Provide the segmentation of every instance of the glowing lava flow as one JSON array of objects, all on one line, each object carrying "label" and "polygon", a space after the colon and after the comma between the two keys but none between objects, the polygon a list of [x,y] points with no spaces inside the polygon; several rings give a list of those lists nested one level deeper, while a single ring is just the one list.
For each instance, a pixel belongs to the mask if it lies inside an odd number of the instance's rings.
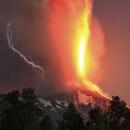
[{"label": "glowing lava flow", "polygon": [[90,81],[86,79],[87,77],[87,73],[89,73],[89,67],[88,67],[91,61],[91,55],[89,53],[89,46],[87,45],[91,44],[90,41],[90,37],[91,31],[90,26],[92,10],[92,3],[94,3],[90,0],[86,0],[85,6],[86,4],[87,8],[86,6],[85,8],[81,14],[81,15],[77,21],[76,25],[75,26],[76,29],[75,30],[74,48],[74,57],[76,69],[76,71],[79,82],[83,84],[88,89],[93,92],[97,93],[106,98],[109,98],[102,90],[100,87]]}]

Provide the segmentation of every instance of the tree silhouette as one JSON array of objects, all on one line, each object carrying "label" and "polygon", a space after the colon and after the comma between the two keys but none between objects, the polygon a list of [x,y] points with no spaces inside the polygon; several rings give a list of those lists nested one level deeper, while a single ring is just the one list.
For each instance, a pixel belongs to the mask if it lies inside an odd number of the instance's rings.
[{"label": "tree silhouette", "polygon": [[125,102],[119,99],[121,98],[117,96],[113,96],[111,102],[110,101],[110,106],[109,106],[107,114],[108,116],[108,122],[110,126],[111,130],[118,130],[122,129],[120,130],[125,129],[121,127],[124,125],[126,118],[126,114],[128,110],[128,109]]},{"label": "tree silhouette", "polygon": [[23,104],[22,107],[21,115],[25,115],[21,117],[23,122],[22,121],[23,125],[23,129],[26,130],[30,130],[28,129],[35,130],[39,130],[39,126],[40,122],[39,118],[41,114],[42,115],[40,107],[40,105],[39,101],[38,101],[33,89],[29,88],[25,89],[24,88],[21,94]]},{"label": "tree silhouette", "polygon": [[4,95],[2,99],[4,103],[4,100],[7,104],[8,108],[3,108],[1,112],[1,130],[30,130],[28,129],[35,130],[39,130],[39,120],[40,110],[38,102],[33,90],[29,88],[27,89],[23,89],[22,93],[18,92],[20,91],[15,91]]},{"label": "tree silhouette", "polygon": [[41,124],[40,127],[41,125],[41,130],[55,130],[54,126],[53,125],[49,116],[44,116],[43,121],[42,119]]},{"label": "tree silhouette", "polygon": [[98,107],[94,108],[89,112],[89,119],[86,123],[86,127],[85,125],[86,130],[88,129],[91,130],[106,130],[105,123],[105,119],[103,111]]},{"label": "tree silhouette", "polygon": [[130,109],[128,109],[126,115],[126,119],[124,125],[123,129],[124,127],[125,129],[126,130],[130,130]]},{"label": "tree silhouette", "polygon": [[19,109],[21,106],[21,102],[19,100],[20,93],[18,91],[14,91],[14,92],[7,94],[3,96],[3,102],[4,100],[7,104],[8,102],[8,108],[3,109],[1,113],[1,130],[21,130],[22,125],[21,127],[20,116]]},{"label": "tree silhouette", "polygon": [[70,104],[67,109],[64,113],[63,115],[63,119],[59,124],[59,130],[83,130],[84,129],[84,125],[83,118],[82,118],[80,113],[78,112],[73,104]]}]

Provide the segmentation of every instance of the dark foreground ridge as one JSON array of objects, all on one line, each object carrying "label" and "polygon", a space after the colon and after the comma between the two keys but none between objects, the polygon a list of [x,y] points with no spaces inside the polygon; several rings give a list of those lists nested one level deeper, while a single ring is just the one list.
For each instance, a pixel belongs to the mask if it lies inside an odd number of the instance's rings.
[{"label": "dark foreground ridge", "polygon": [[[89,95],[86,95],[90,98],[87,98],[86,103],[81,103],[78,101],[76,101],[75,94],[76,93],[70,94],[57,95],[49,97],[37,97],[35,94],[34,90],[30,88],[26,88],[21,91],[17,91],[17,90],[10,93],[4,94],[0,96],[0,130],[55,130],[130,130],[130,111],[127,106],[125,102],[123,101],[117,96],[112,97],[112,100],[108,102],[107,100],[102,99],[98,97],[97,98]],[[102,106],[107,104],[107,108]]]}]

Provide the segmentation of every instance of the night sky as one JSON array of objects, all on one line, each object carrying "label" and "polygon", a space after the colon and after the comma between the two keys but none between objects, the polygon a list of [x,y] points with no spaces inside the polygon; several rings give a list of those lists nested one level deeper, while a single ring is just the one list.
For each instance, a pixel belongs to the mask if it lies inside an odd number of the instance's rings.
[{"label": "night sky", "polygon": [[[32,87],[36,88],[39,92],[48,93],[57,92],[61,90],[61,87],[56,87],[61,84],[59,84],[60,78],[54,75],[58,73],[58,69],[56,69],[57,63],[56,59],[51,57],[50,55],[53,55],[51,49],[51,39],[49,39],[47,25],[49,12],[47,8],[47,0],[0,0],[0,91],[3,92],[9,90],[13,88]],[[129,14],[130,10],[129,6],[130,4],[130,0],[95,0],[94,5],[94,15],[99,19],[104,31],[105,35],[105,40],[106,52],[103,69],[104,69],[104,74],[101,81],[99,83],[106,92],[111,95],[119,95],[130,104],[130,79],[129,81],[130,73],[130,62],[129,58],[130,54],[130,16]],[[6,27],[9,22],[13,23],[12,24],[13,41],[16,43],[16,47],[22,52],[30,59],[32,59],[35,63],[40,65],[45,69],[45,73],[38,70],[35,70],[27,64],[16,54],[10,50],[7,44]],[[47,91],[51,89],[51,91]]]}]

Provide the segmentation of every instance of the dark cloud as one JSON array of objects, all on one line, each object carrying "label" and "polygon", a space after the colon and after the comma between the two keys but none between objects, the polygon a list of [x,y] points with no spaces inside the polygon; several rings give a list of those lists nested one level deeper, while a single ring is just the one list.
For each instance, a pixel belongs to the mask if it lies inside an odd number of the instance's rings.
[{"label": "dark cloud", "polygon": [[[8,90],[6,89],[14,88],[29,87],[33,87],[38,90],[39,94],[51,94],[56,92],[61,91],[57,86],[59,86],[60,80],[57,75],[58,75],[58,71],[56,68],[57,61],[56,61],[52,58],[51,57],[52,54],[50,50],[50,42],[51,42],[48,35],[48,30],[47,26],[48,22],[47,20],[48,18],[47,16],[48,10],[47,6],[48,2],[47,0],[1,0],[0,3],[0,60],[1,58],[0,65],[0,91],[2,92]],[[43,72],[35,70],[21,59],[18,55],[10,50],[7,44],[6,30],[7,26],[8,23],[12,23],[12,26],[13,40],[15,43],[15,47],[23,53],[28,59],[32,59],[34,63],[41,65],[45,70],[45,72]],[[54,63],[52,65],[52,59]],[[51,88],[51,91],[47,91],[50,90]]]}]

